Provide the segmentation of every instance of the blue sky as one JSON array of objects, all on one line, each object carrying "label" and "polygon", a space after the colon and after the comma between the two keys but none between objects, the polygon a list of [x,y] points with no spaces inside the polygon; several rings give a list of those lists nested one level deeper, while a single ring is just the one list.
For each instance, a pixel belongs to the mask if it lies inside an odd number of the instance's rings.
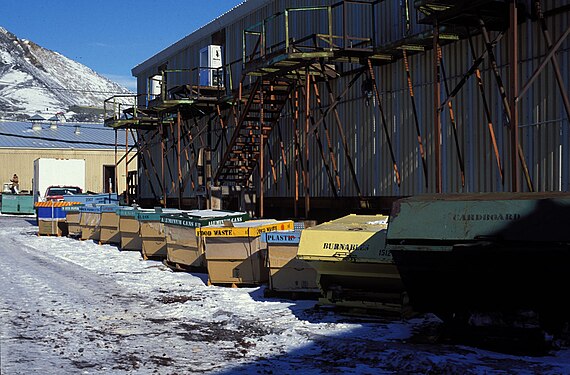
[{"label": "blue sky", "polygon": [[50,0],[1,0],[0,11],[0,25],[20,38],[30,40],[44,47],[58,52],[91,68],[97,72],[133,90],[136,84],[131,74],[131,69],[138,64],[199,28],[241,2],[242,0]]}]

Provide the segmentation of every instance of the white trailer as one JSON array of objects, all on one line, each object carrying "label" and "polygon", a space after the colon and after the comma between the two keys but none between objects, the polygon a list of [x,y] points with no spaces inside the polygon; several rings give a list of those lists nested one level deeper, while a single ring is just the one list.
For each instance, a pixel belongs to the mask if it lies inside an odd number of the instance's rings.
[{"label": "white trailer", "polygon": [[39,158],[34,161],[34,176],[32,184],[33,188],[34,201],[43,201],[45,198],[45,194],[48,187],[53,186],[76,186],[85,191],[85,159],[65,159]]}]

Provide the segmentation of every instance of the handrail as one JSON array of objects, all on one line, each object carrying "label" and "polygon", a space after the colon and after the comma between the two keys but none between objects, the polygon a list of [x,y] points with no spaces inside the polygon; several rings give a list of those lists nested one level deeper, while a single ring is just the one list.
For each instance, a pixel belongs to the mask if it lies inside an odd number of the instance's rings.
[{"label": "handrail", "polygon": [[[161,86],[160,99],[164,101],[172,99],[170,96],[171,92],[175,87],[190,86],[191,90],[195,87],[196,89],[196,93],[191,95],[194,99],[199,98],[206,87],[212,88],[216,88],[216,96],[219,100],[224,87],[223,77],[224,79],[224,66],[216,67],[209,67],[199,66],[192,68],[170,69],[165,69],[161,71],[161,78],[159,82]],[[181,75],[183,74],[189,74],[189,79],[185,80],[179,85],[173,85],[169,86],[170,81],[174,75]],[[148,96],[150,101],[156,99],[158,95],[154,96],[148,91]],[[149,81],[154,79],[150,77]],[[150,89],[150,83],[147,88]]]},{"label": "handrail", "polygon": [[[331,51],[335,49],[346,48],[373,48],[375,43],[374,14],[374,6],[386,0],[342,0],[329,6],[318,6],[296,7],[287,8],[283,11],[278,12],[244,29],[243,34],[243,49],[242,58],[245,64],[258,58],[262,58],[276,51],[279,47],[284,45],[284,49],[286,53],[290,53],[296,48],[302,48],[298,45],[304,41],[311,40],[317,35],[318,37],[313,46],[303,46],[303,48],[311,48],[315,50],[319,49]],[[327,12],[326,32],[314,33],[301,39],[294,40],[291,36],[291,28],[290,23],[291,15],[296,12]],[[350,5],[361,6],[368,6],[372,7],[370,14],[371,18],[370,25],[372,29],[372,33],[369,37],[363,36],[350,36],[347,25],[347,13]],[[284,40],[268,45],[267,41],[268,37],[268,25],[272,22],[276,22],[282,15],[284,18],[282,25],[285,35]],[[333,9],[342,8],[343,17],[342,22],[342,32],[336,32],[333,28]],[[255,37],[256,43],[262,45],[258,51],[254,47],[254,52],[250,54],[248,59],[247,49],[249,44],[247,38],[253,36]],[[318,46],[318,40],[328,43],[324,46]],[[335,41],[342,40],[342,44],[336,45]]]},{"label": "handrail", "polygon": [[[118,94],[104,100],[104,120],[119,120],[125,116],[124,110],[125,111],[130,108],[133,108],[133,116],[137,117],[136,116],[137,110],[138,97],[142,94]],[[118,100],[121,98],[128,99],[132,99],[132,102],[128,101]],[[111,105],[111,108],[107,107]]]}]

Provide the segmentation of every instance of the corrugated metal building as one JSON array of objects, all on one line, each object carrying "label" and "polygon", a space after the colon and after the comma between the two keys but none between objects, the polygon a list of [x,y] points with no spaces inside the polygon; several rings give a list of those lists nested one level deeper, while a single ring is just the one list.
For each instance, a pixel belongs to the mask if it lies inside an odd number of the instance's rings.
[{"label": "corrugated metal building", "polygon": [[[105,128],[101,124],[81,123],[57,123],[37,122],[33,124],[29,122],[0,122],[0,177],[2,182],[7,184],[15,172],[19,177],[20,190],[32,191],[33,167],[34,160],[44,158],[85,159],[86,175],[85,187],[88,191],[97,192],[108,192],[108,178],[114,178],[115,168],[115,131]],[[119,194],[125,190],[126,178],[125,161],[118,164],[118,190]],[[118,148],[117,156],[120,160],[125,153],[125,148]],[[118,134],[124,145],[125,139],[124,130]],[[136,161],[129,165],[131,170],[136,170]]]},{"label": "corrugated metal building", "polygon": [[[316,133],[308,134],[308,187],[311,197],[368,197],[401,196],[426,193],[513,191],[513,151],[517,156],[521,191],[568,191],[570,187],[569,119],[564,97],[570,87],[570,12],[566,0],[539,0],[544,21],[541,25],[535,1],[518,1],[517,43],[513,43],[509,26],[509,1],[462,2],[466,7],[480,5],[486,28],[467,22],[443,23],[438,29],[441,46],[440,65],[436,72],[433,44],[433,25],[419,22],[429,18],[430,1],[416,1],[417,8],[399,0],[372,1],[302,0],[249,0],[135,67],[132,74],[138,78],[138,95],[147,95],[149,79],[160,74],[161,69],[190,69],[200,67],[200,50],[207,45],[222,45],[226,92],[235,92],[242,77],[244,58],[255,52],[246,30],[263,33],[262,49],[269,54],[271,46],[282,46],[288,34],[289,42],[316,35],[335,36],[334,43],[342,49],[365,38],[375,52],[397,51],[390,56],[390,61],[376,61],[372,70],[379,96],[370,87],[371,72],[366,71],[354,81],[356,71],[366,65],[361,61],[333,60],[336,77],[330,80],[330,90],[322,79],[311,89],[309,114]],[[279,132],[270,133],[264,163],[265,197],[291,197],[295,195],[292,163],[295,152],[294,116],[297,109],[302,129],[305,121],[305,105],[303,97],[286,104],[279,120]],[[149,141],[149,152],[141,157],[154,161],[160,173],[146,177],[139,171],[140,198],[156,199],[162,172],[167,197],[177,198],[176,175],[160,171],[161,144],[172,171],[179,157],[174,142],[176,127],[170,127],[159,138],[154,131],[140,131],[141,142]],[[231,121],[220,125],[219,117],[198,115],[183,119],[189,126],[188,132],[196,150],[205,147],[212,149],[212,167],[215,172],[224,154],[224,145],[231,136]],[[512,47],[517,46],[518,90],[527,89],[518,100],[517,122],[520,148],[512,147],[510,110],[502,103],[511,99]],[[441,161],[438,161],[438,141],[434,107],[441,104]],[[193,79],[189,73],[171,77],[165,85],[170,88]],[[187,184],[181,196],[192,197],[197,191]],[[439,100],[435,101],[434,80],[440,79]],[[528,88],[523,87],[541,66],[541,72]],[[560,74],[557,81],[555,65],[546,58],[553,55]],[[399,185],[394,169],[391,148],[401,181]],[[300,195],[305,191],[304,181],[299,181]],[[301,131],[299,144],[305,144],[305,135]],[[339,171],[337,181],[331,154]],[[324,7],[301,11],[290,8]],[[402,58],[401,50],[407,50],[407,61]],[[181,173],[197,173],[186,167]],[[242,83],[250,82],[256,77],[247,77]],[[426,155],[422,161],[421,146]],[[439,173],[442,185],[437,184]],[[346,136],[346,147],[341,133]]]}]

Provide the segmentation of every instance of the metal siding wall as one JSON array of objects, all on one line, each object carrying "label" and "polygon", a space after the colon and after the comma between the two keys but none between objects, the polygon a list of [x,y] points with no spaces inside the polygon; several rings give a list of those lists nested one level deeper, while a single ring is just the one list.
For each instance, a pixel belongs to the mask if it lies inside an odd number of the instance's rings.
[{"label": "metal siding wall", "polygon": [[[429,189],[426,189],[403,64],[401,60],[375,69],[387,122],[402,181],[400,188],[395,182],[392,165],[376,99],[367,107],[361,93],[361,77],[337,108],[340,115],[363,195],[405,195],[434,192],[435,166],[433,143],[433,52],[409,56],[422,136],[428,164]],[[443,145],[442,156],[443,192],[474,192],[510,190],[510,134],[490,62],[486,59],[480,67],[505,177],[505,185],[501,183],[481,98],[475,77],[471,77],[452,102],[461,150],[465,165],[465,186],[461,187],[460,168],[447,107],[441,113]],[[520,138],[535,188],[544,191],[570,189],[570,161],[568,120],[550,63],[523,98],[520,105]],[[277,133],[273,132],[269,140],[279,180],[274,182],[269,163],[265,166],[268,196],[292,196],[294,192],[293,141],[292,112],[288,104],[282,115],[281,127],[290,179],[286,181]],[[375,5],[377,44],[384,45],[411,34],[427,31],[431,27],[415,23],[416,11],[412,9],[412,23],[410,32],[403,25],[404,13],[399,0],[388,0]],[[226,63],[242,57],[242,30],[287,7],[330,4],[335,1],[295,1],[277,0],[226,27]],[[483,52],[484,45],[481,36],[473,38],[477,56],[473,56],[466,40],[442,46],[443,58],[449,89],[453,89],[478,55]],[[522,87],[548,51],[537,23],[520,25],[520,77]],[[341,196],[352,196],[356,194],[332,111],[326,118],[341,179]],[[311,196],[332,196],[331,187],[314,136],[310,134]],[[326,12],[303,12],[304,20],[297,15],[290,20],[299,36],[324,28]],[[508,36],[504,35],[495,50],[503,83],[508,91]],[[566,90],[570,87],[570,40],[565,40],[556,56],[564,76]],[[570,26],[569,13],[548,17],[547,22],[554,42]],[[354,36],[367,33],[369,13],[355,11],[349,27]],[[274,25],[268,27],[268,45],[283,38],[285,28]],[[344,77],[331,82],[336,96],[343,91],[351,77]],[[186,50],[187,61],[192,65],[192,55],[197,56],[199,48],[209,42],[205,40]],[[564,0],[552,0],[543,5],[545,10],[565,4]],[[324,105],[330,102],[324,84],[318,84]],[[301,97],[299,129],[304,129],[304,101]],[[223,151],[220,146],[213,154],[214,171]],[[327,142],[321,126],[319,131],[327,160]],[[315,97],[311,100],[312,114],[319,120]],[[239,81],[240,63],[233,73],[234,87]],[[334,22],[335,34],[342,23],[337,16]],[[446,97],[443,85],[440,98]]]}]

